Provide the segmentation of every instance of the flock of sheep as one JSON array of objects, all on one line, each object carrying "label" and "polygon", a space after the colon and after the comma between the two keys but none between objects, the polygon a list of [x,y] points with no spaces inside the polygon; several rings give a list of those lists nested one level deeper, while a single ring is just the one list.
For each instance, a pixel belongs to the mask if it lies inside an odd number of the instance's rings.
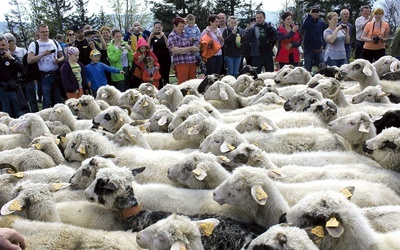
[{"label": "flock of sheep", "polygon": [[29,249],[149,249],[153,250],[186,249],[190,250],[219,249],[400,249],[400,103],[399,61],[387,55],[373,64],[361,58],[339,68],[327,67],[314,76],[300,67],[285,66],[279,72],[256,74],[252,67],[245,67],[239,77],[210,75],[203,79],[194,79],[179,85],[167,85],[160,90],[148,83],[122,93],[112,86],[100,87],[95,98],[87,95],[14,120],[4,113],[0,114],[0,204],[1,208],[0,227],[14,228],[24,236]]}]

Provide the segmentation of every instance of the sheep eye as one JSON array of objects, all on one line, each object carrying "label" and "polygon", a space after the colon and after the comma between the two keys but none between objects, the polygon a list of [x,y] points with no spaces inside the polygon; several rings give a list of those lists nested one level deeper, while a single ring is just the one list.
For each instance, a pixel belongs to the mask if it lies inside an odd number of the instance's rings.
[{"label": "sheep eye", "polygon": [[354,126],[355,124],[355,122],[349,122],[350,125]]},{"label": "sheep eye", "polygon": [[373,95],[369,94],[366,96],[370,97]]},{"label": "sheep eye", "polygon": [[111,116],[107,113],[108,114],[105,114],[104,118],[106,121],[110,121],[111,120]]},{"label": "sheep eye", "polygon": [[358,64],[356,64],[353,66],[354,67],[352,68],[357,70],[361,68],[362,67]]},{"label": "sheep eye", "polygon": [[76,147],[76,143],[72,143],[71,148],[75,148]]},{"label": "sheep eye", "polygon": [[218,140],[214,140],[214,143],[219,144],[221,142]]},{"label": "sheep eye", "polygon": [[286,72],[282,75],[285,76],[289,73],[287,72]]}]

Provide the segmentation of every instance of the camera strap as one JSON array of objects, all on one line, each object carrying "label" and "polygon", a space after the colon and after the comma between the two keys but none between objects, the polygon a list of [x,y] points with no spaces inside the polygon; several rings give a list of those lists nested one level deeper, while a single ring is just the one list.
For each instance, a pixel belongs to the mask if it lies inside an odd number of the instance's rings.
[{"label": "camera strap", "polygon": [[[375,22],[374,20],[371,34],[371,39],[373,36],[375,26]],[[382,20],[379,25],[379,30],[381,30]]]}]

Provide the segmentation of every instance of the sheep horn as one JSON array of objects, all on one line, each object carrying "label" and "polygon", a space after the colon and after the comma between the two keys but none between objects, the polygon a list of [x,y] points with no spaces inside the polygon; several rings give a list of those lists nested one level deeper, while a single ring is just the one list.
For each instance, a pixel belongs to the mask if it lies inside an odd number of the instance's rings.
[{"label": "sheep horn", "polygon": [[131,115],[132,111],[132,108],[128,106],[124,105],[120,107],[123,109],[126,109],[128,111],[128,115]]},{"label": "sheep horn", "polygon": [[334,93],[330,95],[331,94],[327,94],[327,97],[331,99],[333,99],[331,98],[337,96],[340,90],[340,87],[338,86],[340,83],[336,81],[332,81],[332,86],[333,84],[336,88],[335,92]]},{"label": "sheep horn", "polygon": [[124,126],[123,131],[130,140],[132,142],[136,145],[137,144],[137,140]]},{"label": "sheep horn", "polygon": [[7,168],[12,170],[13,171],[15,172],[13,173],[18,173],[18,172],[17,168],[13,165],[9,163],[1,163],[0,165],[0,169],[5,169]]}]

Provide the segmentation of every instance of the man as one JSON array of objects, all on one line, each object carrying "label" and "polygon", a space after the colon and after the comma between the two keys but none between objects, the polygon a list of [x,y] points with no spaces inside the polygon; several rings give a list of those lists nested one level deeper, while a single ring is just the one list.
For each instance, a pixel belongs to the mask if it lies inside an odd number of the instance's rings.
[{"label": "man", "polygon": [[[85,37],[85,34],[83,29],[80,25],[76,25],[72,27],[73,32],[74,30],[75,39],[71,44],[70,42],[69,46],[73,46],[78,48],[79,52],[79,62],[80,62],[84,65],[88,65],[91,61],[90,57],[90,53],[92,50],[96,50],[101,51],[100,47],[96,44],[94,40],[88,37]],[[97,30],[95,33],[99,33]]]},{"label": "man", "polygon": [[17,91],[18,73],[24,73],[24,68],[20,60],[16,56],[12,55],[9,49],[8,43],[6,39],[3,35],[0,35],[0,98],[2,109],[2,111],[8,113],[10,117],[17,118],[23,114],[20,106],[18,102]]},{"label": "man", "polygon": [[136,52],[136,47],[137,43],[140,38],[144,38],[147,42],[148,37],[146,30],[141,26],[139,22],[136,21],[130,29],[130,31],[125,33],[123,40],[126,41],[130,42],[131,50],[132,48],[133,53]]},{"label": "man", "polygon": [[219,28],[221,31],[222,34],[227,27],[226,20],[226,15],[224,13],[220,13],[217,15],[219,19]]},{"label": "man", "polygon": [[[35,112],[39,111],[39,110],[36,97],[36,83],[35,81],[25,79],[22,85],[24,92],[28,102],[29,102],[30,110],[31,112]],[[16,44],[16,38],[11,33],[7,33],[3,35],[6,39],[8,43],[11,54],[16,56],[18,57],[20,62],[24,64],[23,59],[26,54],[27,54],[27,50],[25,48],[17,47]],[[21,73],[20,77],[21,81],[24,77]]]},{"label": "man", "polygon": [[[351,39],[353,34],[354,34],[354,26],[350,23],[349,22],[350,13],[349,10],[345,9],[342,9],[340,13],[341,20],[338,24],[338,26],[344,24],[349,29],[350,39]],[[349,43],[345,43],[345,44],[347,63],[349,63],[351,52],[351,41]]]},{"label": "man", "polygon": [[247,65],[249,65],[253,66],[253,64],[251,60],[251,42],[252,41],[248,40],[249,35],[247,35],[250,31],[251,33],[251,27],[256,23],[256,19],[253,17],[249,19],[249,21],[246,26],[246,29],[243,30],[242,37],[241,51],[242,55],[242,60],[240,68],[240,70],[243,66],[243,59],[245,59]]},{"label": "man", "polygon": [[37,62],[40,73],[40,81],[42,86],[43,100],[43,109],[51,107],[51,102],[53,98],[54,103],[62,103],[63,101],[60,90],[60,77],[59,73],[58,64],[64,61],[64,59],[61,46],[56,41],[49,39],[49,27],[45,24],[40,24],[38,28],[39,36],[39,40],[37,40],[39,47],[37,56],[36,53],[36,43],[34,42],[30,43],[28,50],[28,55],[27,60],[28,64],[33,64]]},{"label": "man", "polygon": [[250,28],[249,32],[245,33],[245,40],[251,40],[251,58],[253,66],[257,67],[257,74],[261,73],[262,68],[264,67],[266,72],[274,72],[273,52],[273,48],[277,41],[277,32],[275,28],[269,23],[265,23],[265,13],[262,11],[256,11],[256,23]]},{"label": "man", "polygon": [[355,22],[356,36],[356,42],[355,59],[362,58],[364,42],[361,38],[364,29],[367,23],[371,21],[373,17],[372,14],[370,17],[370,7],[368,6],[363,6],[360,8],[360,12],[361,16],[357,18]]},{"label": "man", "polygon": [[324,48],[323,32],[325,28],[325,25],[323,21],[319,16],[320,14],[320,10],[318,6],[313,6],[310,11],[303,23],[301,27],[302,32],[305,33],[303,42],[304,46],[304,66],[307,71],[311,72],[313,65],[320,65],[323,61],[322,52]]}]

